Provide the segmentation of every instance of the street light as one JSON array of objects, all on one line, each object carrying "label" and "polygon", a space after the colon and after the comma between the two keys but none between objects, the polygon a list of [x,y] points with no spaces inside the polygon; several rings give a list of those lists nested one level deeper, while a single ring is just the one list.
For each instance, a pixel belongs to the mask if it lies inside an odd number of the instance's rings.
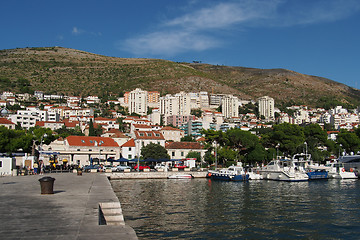
[{"label": "street light", "polygon": [[140,146],[140,142],[141,141],[137,140],[138,145],[137,143],[138,147],[137,154],[137,171],[139,172],[140,165],[139,164],[139,156]]},{"label": "street light", "polygon": [[217,168],[217,143],[215,140],[215,171]]},{"label": "street light", "polygon": [[307,142],[304,142],[306,148],[305,151],[305,160],[307,160]]}]

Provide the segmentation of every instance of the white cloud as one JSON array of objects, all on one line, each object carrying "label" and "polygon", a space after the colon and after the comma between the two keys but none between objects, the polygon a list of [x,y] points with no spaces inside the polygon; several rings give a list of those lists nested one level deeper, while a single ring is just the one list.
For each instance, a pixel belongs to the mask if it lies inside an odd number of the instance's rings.
[{"label": "white cloud", "polygon": [[72,34],[77,36],[80,35],[86,34],[87,35],[98,36],[102,36],[102,33],[100,32],[91,32],[81,29],[79,29],[79,28],[75,26],[74,28],[73,26],[72,33]]},{"label": "white cloud", "polygon": [[79,35],[83,33],[84,33],[84,31],[75,26],[74,28],[73,26],[72,33],[74,35]]},{"label": "white cloud", "polygon": [[[272,0],[230,0],[206,6],[199,9],[190,9],[199,3],[190,1],[187,9],[187,13],[173,18],[158,24],[158,29],[152,32],[128,39],[121,43],[121,49],[130,52],[139,56],[144,55],[172,55],[188,51],[203,51],[221,46],[224,40],[217,34],[221,31],[229,31],[240,28],[244,29],[258,27],[287,27],[297,25],[303,25],[330,22],[345,18],[360,10],[360,1],[354,0],[318,0],[314,1]],[[208,4],[207,1],[202,1],[203,5]]]},{"label": "white cloud", "polygon": [[196,33],[184,31],[165,31],[163,32],[156,32],[145,35],[138,37],[126,40],[124,50],[131,52],[136,55],[140,56],[144,54],[157,55],[166,55],[170,56],[184,51],[202,51],[211,48],[216,47],[219,45],[218,41],[210,37],[201,35]]}]

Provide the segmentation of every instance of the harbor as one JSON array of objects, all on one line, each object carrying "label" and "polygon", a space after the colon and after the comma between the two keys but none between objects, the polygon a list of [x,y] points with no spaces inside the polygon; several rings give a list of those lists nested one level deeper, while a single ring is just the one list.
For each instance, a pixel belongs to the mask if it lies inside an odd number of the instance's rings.
[{"label": "harbor", "polygon": [[[97,173],[77,175],[76,173],[52,173],[54,174],[0,177],[1,192],[0,197],[1,204],[0,217],[1,226],[0,233],[1,239],[84,239],[88,240],[95,239],[137,239],[135,231],[124,222],[120,203],[111,186],[105,174]],[[39,179],[45,176],[55,178],[53,189],[53,194],[41,194]],[[105,221],[108,210],[116,214],[107,219],[115,220],[107,222]],[[112,206],[109,210],[107,206]],[[108,209],[100,209],[104,207]]]}]

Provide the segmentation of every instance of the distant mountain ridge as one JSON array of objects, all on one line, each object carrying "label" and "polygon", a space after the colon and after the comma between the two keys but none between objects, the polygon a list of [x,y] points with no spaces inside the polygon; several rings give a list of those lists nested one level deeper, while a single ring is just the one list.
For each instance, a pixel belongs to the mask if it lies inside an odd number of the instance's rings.
[{"label": "distant mountain ridge", "polygon": [[86,96],[90,95],[107,96],[112,95],[116,96],[122,92],[129,91],[137,87],[151,91],[159,91],[162,95],[181,91],[190,92],[206,91],[212,93],[232,94],[244,99],[251,99],[255,100],[259,97],[267,95],[274,98],[277,103],[285,104],[290,102],[311,105],[315,106],[318,102],[324,99],[335,99],[341,102],[359,105],[360,101],[360,90],[345,85],[325,78],[307,75],[284,69],[263,69],[223,66],[195,63],[181,63],[155,59],[125,58],[109,57],[72,49],[57,47],[45,47],[41,48],[29,48],[0,50],[0,91],[22,91],[41,90],[48,93]]}]

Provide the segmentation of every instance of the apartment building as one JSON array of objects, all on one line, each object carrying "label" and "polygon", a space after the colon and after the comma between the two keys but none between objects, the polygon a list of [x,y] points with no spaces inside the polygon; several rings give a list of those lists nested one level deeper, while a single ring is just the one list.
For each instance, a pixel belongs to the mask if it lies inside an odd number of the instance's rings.
[{"label": "apartment building", "polygon": [[226,119],[227,118],[238,117],[239,115],[239,102],[238,98],[232,95],[224,95],[222,99],[222,113]]},{"label": "apartment building", "polygon": [[147,115],[148,105],[148,92],[140,89],[141,88],[137,88],[129,93],[128,101],[128,105],[129,113],[135,113],[141,115]]},{"label": "apartment building", "polygon": [[258,99],[259,113],[260,116],[264,116],[265,118],[265,120],[274,120],[275,117],[274,112],[274,99],[270,97],[266,96],[265,96]]}]

